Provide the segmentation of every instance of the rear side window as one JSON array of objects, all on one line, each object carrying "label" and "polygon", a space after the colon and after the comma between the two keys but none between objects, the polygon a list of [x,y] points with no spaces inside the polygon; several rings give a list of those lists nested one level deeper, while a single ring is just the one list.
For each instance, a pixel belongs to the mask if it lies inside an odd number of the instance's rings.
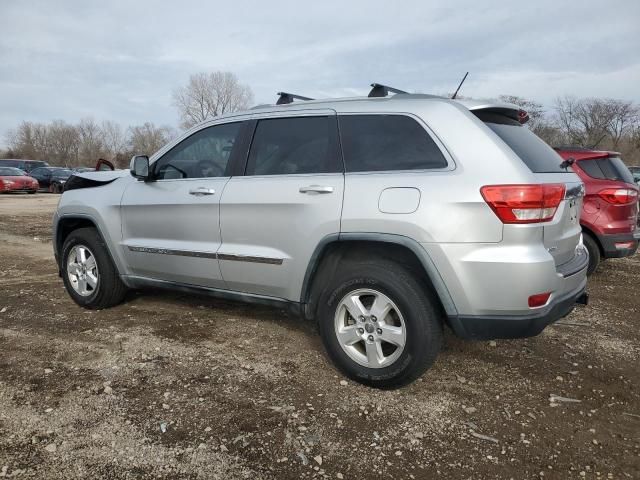
[{"label": "rear side window", "polygon": [[447,167],[447,162],[443,154],[424,128],[415,120],[407,116],[401,115],[344,115],[339,117],[340,132],[346,170],[348,172],[437,169]]},{"label": "rear side window", "polygon": [[246,170],[246,175],[279,175],[325,173],[333,173],[342,171],[338,159],[335,142],[335,120],[325,116],[310,117],[278,118],[259,120],[253,138]]},{"label": "rear side window", "polygon": [[566,172],[566,170],[559,165],[564,161],[552,148],[527,128],[516,121],[502,115],[482,111],[473,113],[479,118],[511,148],[533,173],[551,173]]},{"label": "rear side window", "polygon": [[634,180],[633,176],[622,160],[618,157],[610,157],[606,158],[590,159],[578,161],[578,165],[592,178],[620,181],[633,184]]}]

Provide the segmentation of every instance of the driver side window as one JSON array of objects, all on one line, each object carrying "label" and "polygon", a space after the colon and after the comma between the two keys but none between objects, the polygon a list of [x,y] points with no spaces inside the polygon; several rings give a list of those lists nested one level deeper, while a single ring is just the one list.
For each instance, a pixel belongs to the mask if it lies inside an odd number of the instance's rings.
[{"label": "driver side window", "polygon": [[154,171],[156,179],[177,179],[219,177],[226,176],[227,166],[235,143],[240,131],[241,122],[238,122],[208,127],[195,133],[178,144],[160,158],[154,165]]}]

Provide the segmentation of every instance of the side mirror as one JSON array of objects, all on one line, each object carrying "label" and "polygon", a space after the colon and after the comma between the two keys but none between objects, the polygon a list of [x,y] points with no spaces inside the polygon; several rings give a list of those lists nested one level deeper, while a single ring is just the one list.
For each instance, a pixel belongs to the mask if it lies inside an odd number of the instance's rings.
[{"label": "side mirror", "polygon": [[133,177],[140,179],[145,180],[149,179],[149,160],[148,156],[144,155],[137,155],[132,157],[130,165],[130,172]]}]

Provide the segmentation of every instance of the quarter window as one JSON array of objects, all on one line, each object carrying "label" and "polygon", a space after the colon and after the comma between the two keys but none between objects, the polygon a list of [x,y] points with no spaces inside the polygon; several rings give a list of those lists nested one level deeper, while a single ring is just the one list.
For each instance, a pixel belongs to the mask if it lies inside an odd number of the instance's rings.
[{"label": "quarter window", "polygon": [[174,179],[220,177],[226,176],[228,163],[235,143],[240,131],[241,122],[212,126],[199,131],[179,143],[157,161],[154,167],[155,177],[159,179]]},{"label": "quarter window", "polygon": [[345,162],[346,172],[353,172],[403,170],[414,170],[443,168],[447,166],[447,162],[443,154],[424,128],[416,120],[404,115],[345,115],[339,117],[340,133]]},{"label": "quarter window", "polygon": [[252,143],[246,170],[246,175],[274,175],[328,173],[341,171],[338,161],[334,139],[335,135],[335,123],[327,116],[310,117],[278,118],[260,120],[257,125]]}]

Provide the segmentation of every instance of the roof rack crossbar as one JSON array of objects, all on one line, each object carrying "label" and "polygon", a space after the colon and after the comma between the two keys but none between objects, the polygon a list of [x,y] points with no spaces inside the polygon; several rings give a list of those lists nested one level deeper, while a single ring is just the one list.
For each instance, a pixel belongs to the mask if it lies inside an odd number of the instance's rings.
[{"label": "roof rack crossbar", "polygon": [[288,104],[292,103],[294,99],[307,101],[310,100],[314,100],[311,98],[286,92],[278,92],[279,97],[276,103],[276,105]]},{"label": "roof rack crossbar", "polygon": [[367,97],[386,97],[390,93],[403,94],[407,94],[408,92],[401,90],[388,86],[381,84],[376,83],[372,83],[371,86],[372,88]]}]

